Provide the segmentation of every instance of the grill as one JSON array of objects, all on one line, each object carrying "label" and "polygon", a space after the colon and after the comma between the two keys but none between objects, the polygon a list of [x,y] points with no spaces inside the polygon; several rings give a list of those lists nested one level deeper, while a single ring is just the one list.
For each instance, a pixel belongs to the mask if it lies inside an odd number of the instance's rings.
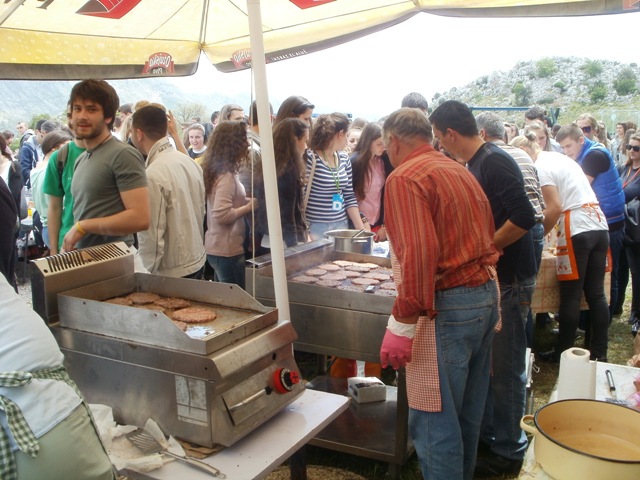
[{"label": "grill", "polygon": [[[273,416],[303,393],[292,351],[295,332],[289,321],[279,321],[277,309],[263,305],[236,285],[172,278],[133,272],[133,255],[124,244],[110,244],[37,260],[33,275],[34,297],[41,298],[42,311],[65,355],[65,365],[88,401],[112,406],[116,422],[143,426],[148,418],[155,419],[165,433],[204,446],[231,445]],[[133,292],[149,292],[168,297],[179,297],[214,309],[218,316],[213,322],[191,326],[184,332],[163,312],[107,303],[103,301]]]}]

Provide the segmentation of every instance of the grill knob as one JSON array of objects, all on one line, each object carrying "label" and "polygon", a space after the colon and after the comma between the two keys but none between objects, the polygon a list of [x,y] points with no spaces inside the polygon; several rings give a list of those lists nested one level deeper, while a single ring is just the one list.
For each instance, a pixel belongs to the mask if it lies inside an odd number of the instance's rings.
[{"label": "grill knob", "polygon": [[275,371],[273,377],[275,390],[280,393],[286,393],[292,391],[295,385],[299,383],[300,379],[298,372],[285,368],[280,368]]}]

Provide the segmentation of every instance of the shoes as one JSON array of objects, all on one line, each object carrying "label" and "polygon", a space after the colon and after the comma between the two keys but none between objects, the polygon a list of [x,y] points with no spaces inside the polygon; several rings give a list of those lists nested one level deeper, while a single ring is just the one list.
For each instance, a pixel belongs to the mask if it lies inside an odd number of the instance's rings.
[{"label": "shoes", "polygon": [[551,351],[543,352],[538,352],[537,357],[540,361],[548,363],[559,363],[560,359],[560,357],[555,350],[549,350]]},{"label": "shoes", "polygon": [[640,329],[640,320],[638,319],[636,319],[631,328],[631,334],[635,337]]},{"label": "shoes", "polygon": [[627,321],[628,325],[632,325],[638,321],[638,313],[634,311],[632,311]]},{"label": "shoes", "polygon": [[494,454],[489,454],[489,455],[478,457],[475,467],[474,476],[476,478],[498,477],[504,475],[515,476],[520,472],[523,461],[521,460],[514,460]]}]

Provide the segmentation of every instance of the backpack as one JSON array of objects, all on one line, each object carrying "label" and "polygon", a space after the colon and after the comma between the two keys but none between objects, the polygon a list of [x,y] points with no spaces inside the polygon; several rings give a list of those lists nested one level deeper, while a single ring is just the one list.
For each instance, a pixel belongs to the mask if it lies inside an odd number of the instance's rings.
[{"label": "backpack", "polygon": [[57,160],[57,169],[60,189],[63,190],[62,177],[63,179],[63,171],[68,157],[69,149],[68,143],[63,144],[58,151]]}]

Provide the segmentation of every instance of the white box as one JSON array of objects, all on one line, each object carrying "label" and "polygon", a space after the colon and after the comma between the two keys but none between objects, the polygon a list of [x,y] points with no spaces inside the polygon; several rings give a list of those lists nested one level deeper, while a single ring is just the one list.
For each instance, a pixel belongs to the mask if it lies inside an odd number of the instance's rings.
[{"label": "white box", "polygon": [[382,381],[375,377],[352,377],[348,379],[348,391],[351,397],[355,399],[359,403],[367,403],[386,400],[386,386]]}]

